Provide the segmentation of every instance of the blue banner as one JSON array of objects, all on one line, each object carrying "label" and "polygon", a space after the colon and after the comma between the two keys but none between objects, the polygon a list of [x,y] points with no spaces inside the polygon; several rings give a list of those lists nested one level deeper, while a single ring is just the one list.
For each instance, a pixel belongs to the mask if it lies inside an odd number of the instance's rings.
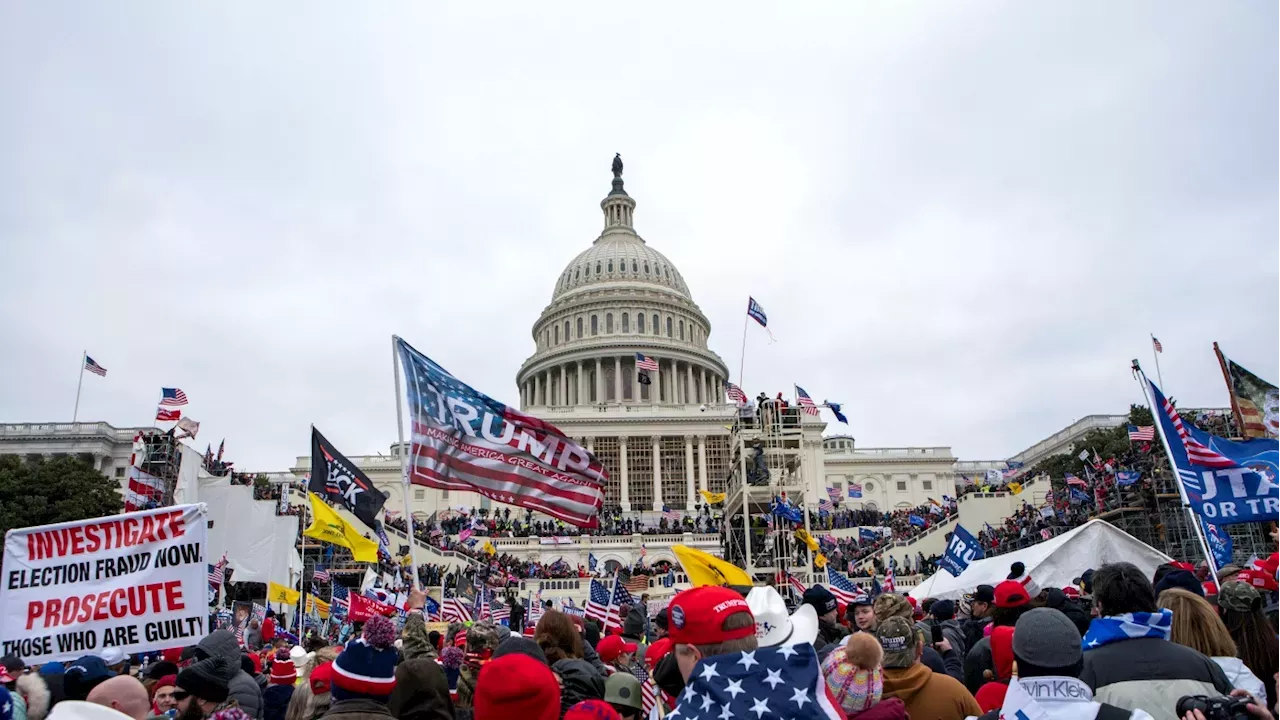
[{"label": "blue banner", "polygon": [[1216,566],[1220,568],[1232,562],[1233,548],[1233,540],[1223,529],[1214,524],[1203,520],[1205,535],[1214,558]]},{"label": "blue banner", "polygon": [[1136,471],[1121,471],[1116,473],[1116,481],[1118,486],[1127,486],[1132,485],[1140,479],[1140,473]]},{"label": "blue banner", "polygon": [[847,489],[848,497],[852,499],[861,499],[863,496],[863,489],[861,484],[857,483],[850,483]]},{"label": "blue banner", "polygon": [[[1209,434],[1181,420],[1155,384],[1148,380],[1155,405],[1152,409],[1187,497],[1193,508],[1201,517],[1220,525],[1250,522],[1262,522],[1280,519],[1280,498],[1276,492],[1280,446],[1275,439],[1253,439],[1242,442],[1235,442]],[[1194,465],[1189,458],[1189,449],[1200,460]]]},{"label": "blue banner", "polygon": [[879,534],[870,528],[864,527],[859,527],[859,542],[874,542],[879,538]]},{"label": "blue banner", "polygon": [[924,527],[926,523],[923,517],[913,514],[909,514],[909,520],[910,524],[919,527]]},{"label": "blue banner", "polygon": [[1088,494],[1073,487],[1069,488],[1070,496],[1069,503],[1077,505],[1087,503],[1090,499]]},{"label": "blue banner", "polygon": [[940,568],[955,576],[959,576],[974,559],[982,559],[984,555],[978,542],[972,535],[961,526],[957,524],[952,534],[951,539],[939,564]]}]

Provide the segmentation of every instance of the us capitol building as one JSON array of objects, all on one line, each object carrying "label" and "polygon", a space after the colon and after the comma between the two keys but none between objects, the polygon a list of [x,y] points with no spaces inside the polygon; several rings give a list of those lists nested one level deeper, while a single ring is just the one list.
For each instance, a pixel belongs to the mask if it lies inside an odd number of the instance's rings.
[{"label": "us capitol building", "polygon": [[[729,372],[724,360],[710,348],[711,326],[676,265],[635,231],[636,201],[625,191],[620,158],[614,158],[612,187],[601,203],[603,230],[555,279],[549,302],[532,326],[533,352],[514,376],[522,410],[549,421],[593,452],[608,470],[605,509],[656,524],[664,508],[687,514],[698,512],[700,489],[724,493],[732,459],[730,429],[739,411],[725,396]],[[805,497],[812,504],[834,487],[846,506],[887,510],[910,507],[954,493],[956,473],[962,469],[948,447],[860,448],[849,435],[823,436],[824,424],[817,416],[803,416],[801,451]],[[99,423],[27,423],[0,425],[0,454],[84,454],[106,475],[124,479],[134,429]],[[715,553],[720,545],[715,536],[674,536],[611,538],[609,555],[621,562],[635,561],[644,545],[648,561],[672,558],[664,548],[672,542],[686,542]],[[387,510],[400,510],[405,504],[400,478],[400,447],[393,443],[388,454],[350,455],[388,495]],[[415,487],[407,503],[419,520],[445,508],[503,508],[476,494]],[[497,543],[499,549],[551,561],[561,555],[570,563],[585,562],[586,550],[557,546],[552,554],[534,538],[510,538]],[[652,383],[642,384],[636,367],[637,352],[658,361],[659,371],[648,373]],[[309,471],[309,457],[303,456],[276,477],[301,476]],[[862,484],[863,498],[849,500],[846,491],[849,482]],[[573,542],[586,546],[592,539],[582,538]],[[743,388],[750,397],[759,389]]]}]

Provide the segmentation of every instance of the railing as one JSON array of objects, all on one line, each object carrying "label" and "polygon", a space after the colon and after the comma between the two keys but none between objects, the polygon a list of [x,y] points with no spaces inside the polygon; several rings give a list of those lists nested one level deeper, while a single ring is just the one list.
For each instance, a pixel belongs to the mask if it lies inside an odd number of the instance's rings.
[{"label": "railing", "polygon": [[1017,461],[1032,462],[1039,459],[1051,450],[1081,437],[1090,430],[1102,428],[1114,428],[1128,421],[1128,415],[1090,415],[1081,419],[1064,429],[1039,442],[1010,458]]},{"label": "railing", "polygon": [[117,428],[104,421],[94,423],[16,423],[0,424],[0,437],[45,436],[44,435],[81,437],[106,436],[123,441],[131,441],[138,430],[150,430],[154,428]]}]

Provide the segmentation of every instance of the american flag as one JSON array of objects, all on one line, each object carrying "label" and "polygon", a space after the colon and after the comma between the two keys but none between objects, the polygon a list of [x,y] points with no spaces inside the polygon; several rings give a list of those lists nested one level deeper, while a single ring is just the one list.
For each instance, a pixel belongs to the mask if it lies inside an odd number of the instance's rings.
[{"label": "american flag", "polygon": [[345,586],[334,584],[331,589],[331,607],[335,616],[341,615],[344,618],[349,607],[349,590]]},{"label": "american flag", "polygon": [[167,409],[163,407],[158,407],[155,419],[156,421],[167,422],[175,422],[181,418],[181,411],[176,409]]},{"label": "american flag", "polygon": [[1066,473],[1064,477],[1066,484],[1070,486],[1074,486],[1084,488],[1088,488],[1088,483],[1081,479],[1071,473]]},{"label": "american flag", "polygon": [[467,622],[472,620],[471,611],[463,600],[457,596],[456,590],[451,587],[445,587],[443,593],[443,600],[441,613],[442,621],[447,622]]},{"label": "american flag", "polygon": [[608,475],[599,460],[551,424],[525,414],[475,391],[400,339],[397,344],[406,381],[406,390],[413,429],[411,483],[439,489],[474,492],[496,501],[544,513],[577,526],[591,528],[598,526],[598,514],[604,499],[603,484]]},{"label": "american flag", "polygon": [[797,596],[803,596],[806,589],[805,585],[795,576],[789,573],[786,573],[786,581],[794,590],[797,594]]},{"label": "american flag", "polygon": [[1154,349],[1158,353],[1162,353],[1163,349],[1162,350],[1162,345],[1158,339],[1152,334],[1152,341]]},{"label": "american flag", "polygon": [[726,382],[726,394],[728,399],[739,405],[746,404],[747,402],[747,397],[742,389],[738,386],[730,382]]},{"label": "american flag", "polygon": [[604,631],[607,632],[622,627],[621,607],[636,604],[637,599],[631,595],[626,586],[615,577],[612,595],[604,623]]},{"label": "american flag", "polygon": [[315,565],[313,572],[313,582],[330,582],[330,575],[327,569],[321,565]]},{"label": "american flag", "polygon": [[124,507],[127,512],[134,512],[156,505],[164,498],[165,490],[165,484],[162,480],[143,471],[139,467],[130,466],[127,471],[127,487],[124,494]]},{"label": "american flag", "polygon": [[796,385],[795,388],[797,396],[797,403],[803,408],[805,413],[816,416],[820,414],[812,399],[800,386]]},{"label": "american flag", "polygon": [[837,503],[841,501],[840,492],[838,488],[828,487],[826,491],[829,497],[833,503]]},{"label": "american flag", "polygon": [[527,613],[526,624],[531,625],[536,625],[543,615],[544,610],[540,588],[534,595],[529,605],[529,612]]},{"label": "american flag", "polygon": [[658,371],[659,367],[658,363],[655,359],[638,352],[635,354],[636,370]]},{"label": "american flag", "polygon": [[820,511],[829,513],[834,511],[834,506],[832,502],[827,499],[823,498],[818,500],[818,507]]},{"label": "american flag", "polygon": [[866,593],[859,588],[847,578],[830,565],[828,565],[828,585],[833,595],[841,602],[847,605],[860,599],[865,599]]},{"label": "american flag", "polygon": [[649,718],[657,702],[658,692],[655,680],[651,677],[642,683],[642,717]]},{"label": "american flag", "polygon": [[208,584],[214,588],[219,588],[224,584],[225,576],[225,567],[229,563],[225,555],[217,563],[209,565]]},{"label": "american flag", "polygon": [[1171,402],[1161,394],[1155,384],[1148,380],[1157,399],[1166,415],[1173,425],[1182,443],[1191,464],[1209,467],[1218,467],[1223,468],[1236,467],[1237,463],[1213,450],[1193,437],[1184,424],[1178,412]]},{"label": "american flag", "polygon": [[84,357],[84,369],[85,369],[97,375],[105,377],[108,371],[86,354]]},{"label": "american flag", "polygon": [[182,406],[188,404],[188,399],[185,393],[179,388],[161,388],[162,397],[160,401],[160,405],[167,406]]},{"label": "american flag", "polygon": [[845,716],[833,705],[814,647],[809,644],[758,649],[702,658],[695,667],[676,707],[667,717],[677,716],[683,720],[720,720],[730,718],[758,719],[765,717],[799,720],[837,720]]},{"label": "american flag", "polygon": [[882,588],[883,592],[891,593],[896,591],[896,587],[894,573],[892,567],[886,567],[885,572],[885,579]]},{"label": "american flag", "polygon": [[664,504],[662,510],[662,517],[673,521],[677,521],[681,519],[680,512],[670,508]]},{"label": "american flag", "polygon": [[629,593],[643,593],[647,591],[649,587],[650,576],[646,574],[638,573],[630,576],[623,586]]},{"label": "american flag", "polygon": [[851,499],[858,499],[863,497],[863,488],[861,484],[857,483],[849,483],[847,490],[848,494]]},{"label": "american flag", "polygon": [[1130,442],[1138,441],[1143,442],[1152,442],[1154,439],[1154,426],[1142,426],[1128,425],[1128,437]]},{"label": "american flag", "polygon": [[[609,613],[609,607],[612,597],[608,590],[600,580],[592,579],[590,597],[586,598],[586,618],[593,620],[599,620],[602,625],[608,623]],[[613,610],[613,620],[617,619],[617,610]]]}]

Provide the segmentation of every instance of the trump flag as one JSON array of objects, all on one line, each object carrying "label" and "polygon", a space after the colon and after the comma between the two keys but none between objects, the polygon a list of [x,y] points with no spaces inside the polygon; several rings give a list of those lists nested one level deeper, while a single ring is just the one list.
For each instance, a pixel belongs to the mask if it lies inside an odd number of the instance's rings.
[{"label": "trump flag", "polygon": [[603,484],[608,475],[599,460],[551,424],[524,414],[469,387],[398,337],[396,347],[406,383],[405,390],[412,426],[410,481],[414,484],[443,489],[475,492],[496,501],[542,512],[577,526],[591,528],[598,527],[598,514],[604,499]]}]

